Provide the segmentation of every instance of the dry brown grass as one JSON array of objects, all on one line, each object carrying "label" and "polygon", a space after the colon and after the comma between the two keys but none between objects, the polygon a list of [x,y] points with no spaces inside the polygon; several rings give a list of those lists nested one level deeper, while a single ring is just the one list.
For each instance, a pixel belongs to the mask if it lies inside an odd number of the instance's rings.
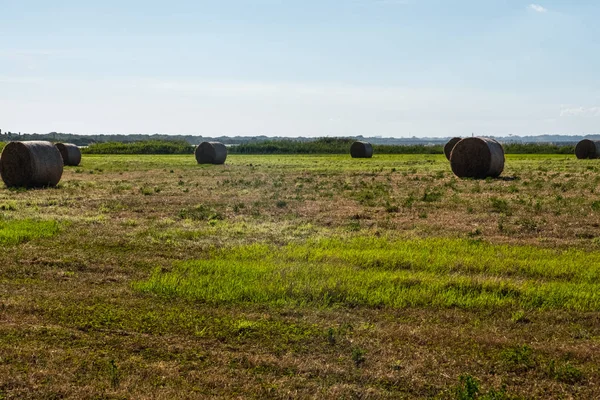
[{"label": "dry brown grass", "polygon": [[[4,218],[15,219],[36,216],[69,225],[57,236],[16,245],[0,253],[0,399],[85,398],[432,398],[451,398],[460,375],[469,374],[480,380],[485,390],[505,384],[509,394],[526,398],[598,398],[600,380],[600,313],[530,311],[516,317],[515,310],[503,311],[446,309],[293,309],[254,305],[217,306],[141,295],[131,289],[131,282],[146,278],[157,265],[167,268],[175,261],[201,257],[209,248],[254,242],[281,244],[322,236],[373,235],[470,237],[496,243],[530,244],[546,247],[599,249],[600,215],[596,205],[596,164],[563,157],[517,157],[508,160],[505,175],[515,180],[472,181],[454,179],[443,156],[381,156],[362,163],[338,157],[230,157],[226,166],[197,166],[193,157],[86,157],[80,170],[66,169],[59,189],[22,191],[0,190],[0,204],[13,204],[12,210],[1,211]],[[503,352],[525,344],[532,349],[531,367],[508,362]],[[574,365],[583,377],[570,382],[568,374],[551,373],[551,362],[568,372],[566,365]],[[365,356],[358,364],[352,357],[358,351]]]}]

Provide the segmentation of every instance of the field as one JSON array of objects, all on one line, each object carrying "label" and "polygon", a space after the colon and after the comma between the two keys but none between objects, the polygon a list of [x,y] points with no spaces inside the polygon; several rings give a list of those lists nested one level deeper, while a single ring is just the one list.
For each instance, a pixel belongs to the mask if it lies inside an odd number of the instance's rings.
[{"label": "field", "polygon": [[58,189],[0,191],[0,399],[48,399],[71,398],[107,399],[248,398],[438,398],[443,399],[600,398],[600,165],[597,160],[577,160],[572,155],[509,155],[502,178],[479,181],[456,179],[442,155],[379,155],[369,160],[354,160],[347,156],[230,155],[225,166],[196,165],[193,155],[85,155],[80,167],[66,167]]}]

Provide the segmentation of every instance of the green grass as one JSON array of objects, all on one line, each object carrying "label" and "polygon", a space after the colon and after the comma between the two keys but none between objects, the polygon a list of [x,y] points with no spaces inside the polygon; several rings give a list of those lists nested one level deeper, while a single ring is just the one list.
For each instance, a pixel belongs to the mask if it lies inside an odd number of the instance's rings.
[{"label": "green grass", "polygon": [[21,220],[6,220],[0,218],[0,245],[15,245],[33,240],[33,239],[51,237],[59,232],[59,222],[52,220],[47,221],[41,220],[33,220],[29,219]]},{"label": "green grass", "polygon": [[510,307],[532,309],[553,309],[587,311],[600,311],[600,253],[571,250],[558,251],[527,246],[496,245],[464,239],[432,239],[391,240],[384,238],[358,237],[353,239],[327,239],[300,244],[291,244],[279,248],[262,244],[247,245],[213,251],[210,258],[176,263],[172,271],[156,270],[148,280],[133,284],[137,290],[161,295],[181,297],[216,304],[252,303],[289,306],[346,307],[458,307],[470,309]]},{"label": "green grass", "polygon": [[351,159],[348,155],[229,155],[226,165],[198,165],[192,155],[84,155],[81,166],[65,168],[60,185],[53,190],[10,190],[0,186],[0,220],[4,237],[0,262],[0,398],[230,398],[452,398],[461,394],[477,398],[599,398],[600,282],[600,166],[597,160],[577,160],[571,155],[509,155],[501,179],[476,180],[455,178],[444,155],[376,155],[370,160]]}]

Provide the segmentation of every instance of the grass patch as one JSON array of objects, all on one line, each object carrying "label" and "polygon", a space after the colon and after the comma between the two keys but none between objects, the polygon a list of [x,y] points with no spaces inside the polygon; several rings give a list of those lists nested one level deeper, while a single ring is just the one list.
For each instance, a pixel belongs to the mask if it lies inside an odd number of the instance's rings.
[{"label": "grass patch", "polygon": [[521,346],[513,347],[505,349],[500,355],[500,358],[504,365],[510,370],[514,372],[524,372],[535,367],[536,363],[534,358],[533,351],[529,346],[525,345]]},{"label": "grass patch", "polygon": [[223,219],[223,215],[214,209],[203,204],[199,204],[194,207],[181,209],[178,214],[179,219],[188,219],[193,221],[214,220],[219,220]]},{"label": "grass patch", "polygon": [[[600,203],[597,160],[578,160],[571,155],[507,155],[503,178],[483,181],[455,179],[444,155],[380,155],[368,160],[353,159],[346,153],[339,155],[229,155],[226,166],[201,166],[192,155],[85,155],[79,168],[65,168],[61,185],[53,190],[0,189],[0,214],[4,232],[30,244],[5,245],[0,264],[0,369],[0,398],[28,398],[34,389],[37,398],[177,398],[377,398],[446,398],[465,395],[474,398],[598,398],[600,383],[597,354],[599,329]],[[61,230],[51,238],[44,232],[42,220]],[[459,382],[460,375],[474,378]]]},{"label": "grass patch", "polygon": [[0,244],[5,245],[15,245],[33,240],[39,238],[51,237],[59,232],[59,222],[52,220],[46,220],[48,221],[27,219],[23,220],[8,220],[0,219]]},{"label": "grass patch", "polygon": [[558,363],[554,360],[551,360],[548,365],[547,372],[549,377],[563,383],[571,384],[575,384],[581,382],[584,378],[582,371],[568,362],[564,363]]},{"label": "grass patch", "polygon": [[477,399],[482,400],[501,400],[518,399],[506,393],[506,389],[504,386],[499,389],[492,388],[485,392],[482,391],[480,381],[470,375],[462,375],[460,378],[460,383],[453,389],[453,398],[457,400],[473,400]]},{"label": "grass patch", "polygon": [[292,244],[279,248],[263,244],[246,245],[213,251],[208,258],[176,263],[172,270],[157,269],[148,280],[135,283],[134,287],[139,291],[217,304],[255,303],[277,305],[331,307],[458,307],[470,309],[508,307],[523,309],[560,309],[584,311],[600,311],[600,254],[570,250],[562,252],[527,246],[494,245],[478,241],[459,239],[419,239],[396,241],[385,238],[358,237],[350,240],[327,239],[300,244]]}]

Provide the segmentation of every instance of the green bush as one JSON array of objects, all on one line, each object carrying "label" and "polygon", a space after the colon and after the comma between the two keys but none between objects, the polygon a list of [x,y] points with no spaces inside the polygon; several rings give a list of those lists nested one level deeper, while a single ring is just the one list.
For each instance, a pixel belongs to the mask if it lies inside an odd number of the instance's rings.
[{"label": "green bush", "polygon": [[150,140],[148,141],[143,141],[127,143],[117,142],[96,143],[82,149],[82,153],[89,154],[194,154],[194,147],[185,141]]},{"label": "green bush", "polygon": [[[239,154],[349,154],[350,147],[355,140],[348,138],[320,138],[313,141],[304,142],[293,140],[271,140],[241,144],[230,148],[228,152]],[[419,145],[374,145],[374,154],[443,154],[443,147],[440,145],[433,146]]]},{"label": "green bush", "polygon": [[561,145],[541,143],[535,144],[531,143],[527,144],[519,143],[509,143],[503,145],[506,154],[574,154],[575,149],[575,145]]},{"label": "green bush", "polygon": [[[310,141],[301,141],[292,139],[259,141],[244,143],[228,148],[228,152],[234,154],[349,154],[350,148],[355,139],[345,138],[320,138]],[[194,147],[184,140],[148,140],[133,142],[115,142],[95,143],[86,148],[82,149],[82,153],[91,154],[190,154],[194,153]],[[574,154],[574,145],[530,144],[508,143],[503,145],[506,154]],[[443,145],[378,145],[373,145],[374,154],[443,154]],[[0,143],[0,151],[5,144]]]},{"label": "green bush", "polygon": [[[271,140],[240,144],[240,145],[229,148],[229,153],[246,154],[349,154],[351,144],[356,140],[348,138],[320,138],[313,141],[303,142],[290,139],[288,140]],[[506,154],[574,154],[574,145],[530,144],[511,143],[503,145]],[[373,145],[374,154],[443,154],[443,145],[378,145]]]}]

